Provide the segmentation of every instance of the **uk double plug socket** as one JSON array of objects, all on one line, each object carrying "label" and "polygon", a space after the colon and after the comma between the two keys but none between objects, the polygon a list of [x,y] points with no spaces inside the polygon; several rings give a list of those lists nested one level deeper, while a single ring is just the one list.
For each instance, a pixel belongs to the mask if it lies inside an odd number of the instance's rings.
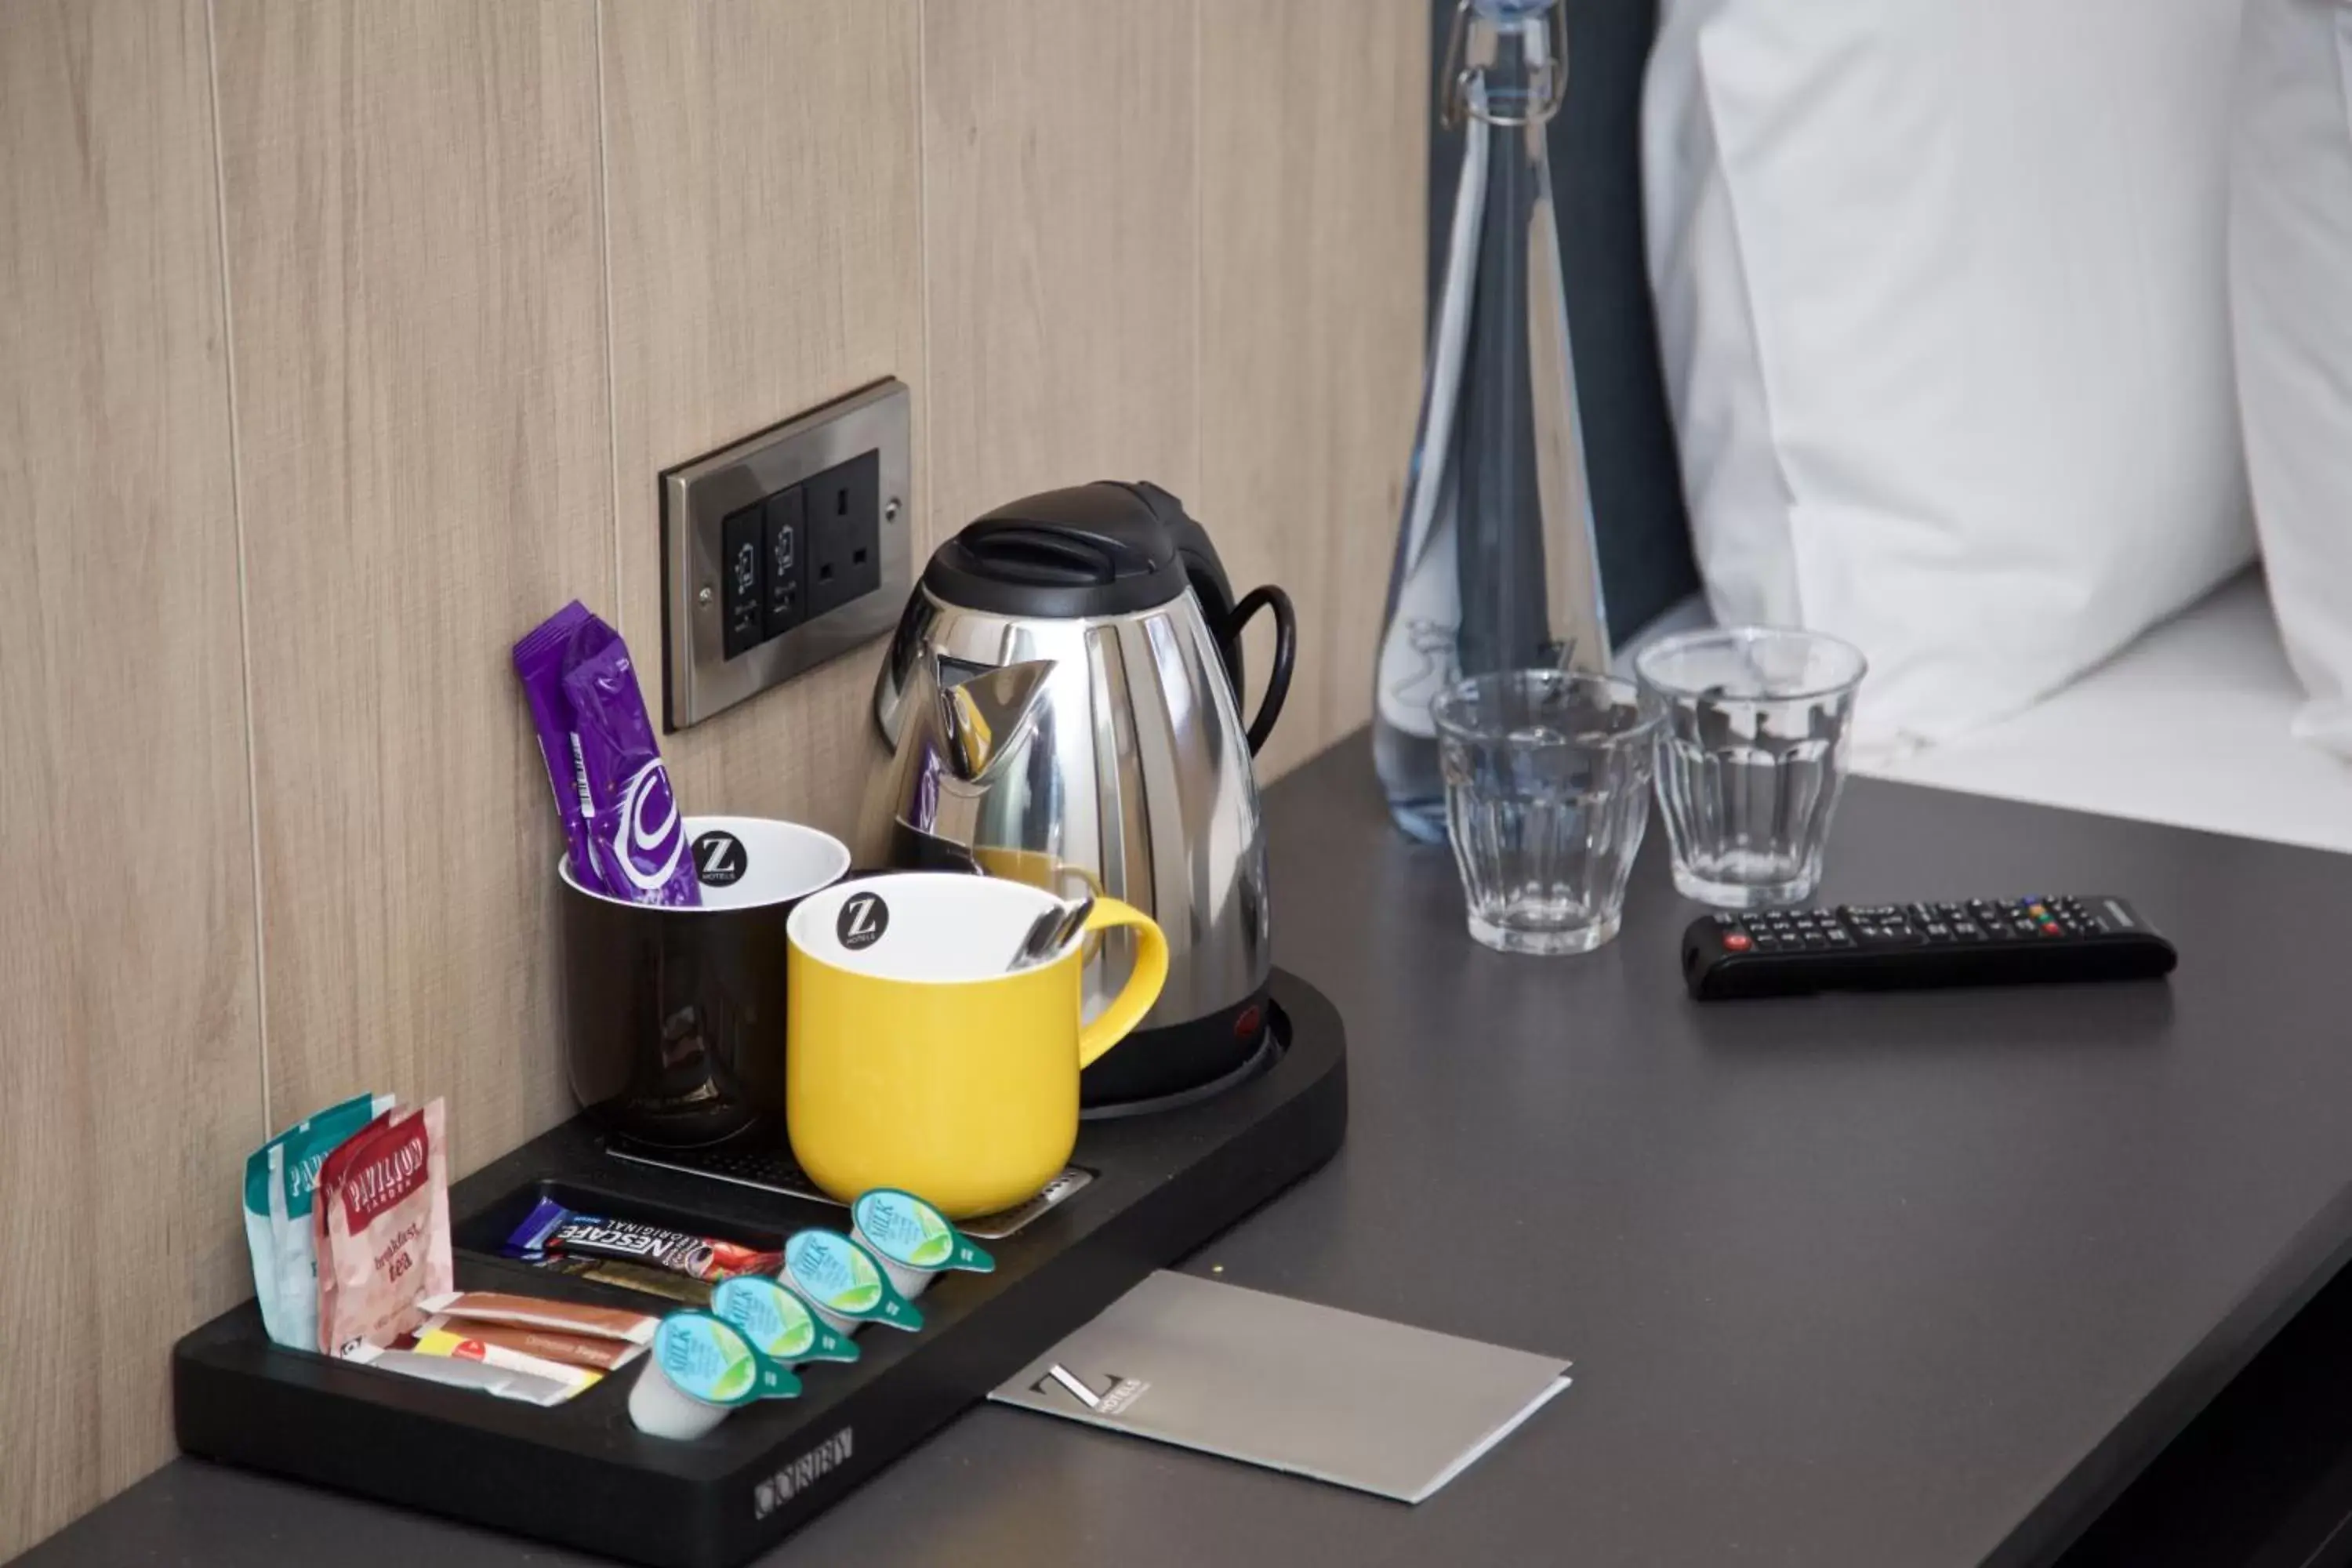
[{"label": "uk double plug socket", "polygon": [[670,731],[687,729],[765,689],[893,630],[913,583],[909,393],[904,384],[890,379],[661,475],[664,586],[664,720]]}]

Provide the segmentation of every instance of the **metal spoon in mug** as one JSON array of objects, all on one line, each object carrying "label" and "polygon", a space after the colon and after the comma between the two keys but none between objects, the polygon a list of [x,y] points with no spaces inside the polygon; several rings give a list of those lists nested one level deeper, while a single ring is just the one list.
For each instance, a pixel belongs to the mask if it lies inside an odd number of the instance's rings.
[{"label": "metal spoon in mug", "polygon": [[1082,931],[1096,902],[1096,896],[1090,892],[1069,906],[1048,950],[1052,953],[1057,953]]},{"label": "metal spoon in mug", "polygon": [[1006,967],[1008,973],[1030,966],[1055,948],[1055,938],[1066,918],[1066,910],[1058,904],[1037,916],[1018,943]]},{"label": "metal spoon in mug", "polygon": [[1039,916],[1024,935],[1007,967],[1008,973],[1037,964],[1059,953],[1072,938],[1081,930],[1096,901],[1091,892],[1078,902],[1068,905],[1058,904]]}]

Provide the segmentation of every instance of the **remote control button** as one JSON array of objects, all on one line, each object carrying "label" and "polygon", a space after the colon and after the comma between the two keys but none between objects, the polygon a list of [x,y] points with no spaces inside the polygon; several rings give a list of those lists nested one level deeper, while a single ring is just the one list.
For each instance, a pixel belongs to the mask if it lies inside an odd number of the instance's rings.
[{"label": "remote control button", "polygon": [[1960,919],[1952,923],[1953,933],[1958,940],[1969,942],[1980,942],[1986,939],[1983,928],[1971,920]]},{"label": "remote control button", "polygon": [[1722,945],[1728,952],[1747,952],[1755,943],[1747,932],[1736,930],[1727,932],[1721,939]]},{"label": "remote control button", "polygon": [[1829,945],[1828,938],[1822,933],[1812,932],[1806,934],[1801,940],[1804,951],[1825,951]]},{"label": "remote control button", "polygon": [[1921,929],[1926,936],[1931,939],[1948,939],[1952,934],[1952,930],[1950,926],[1939,921],[1930,921],[1924,923]]},{"label": "remote control button", "polygon": [[2039,929],[2044,937],[2060,937],[2065,934],[2061,925],[2055,920],[2044,921]]},{"label": "remote control button", "polygon": [[1843,929],[1832,929],[1826,935],[1826,943],[1832,949],[1852,947],[1854,943],[1854,938],[1849,931]]}]

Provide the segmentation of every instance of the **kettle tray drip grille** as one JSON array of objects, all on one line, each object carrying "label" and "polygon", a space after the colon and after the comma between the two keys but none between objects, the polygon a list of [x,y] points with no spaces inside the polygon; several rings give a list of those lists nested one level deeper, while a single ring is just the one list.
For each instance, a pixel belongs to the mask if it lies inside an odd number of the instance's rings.
[{"label": "kettle tray drip grille", "polygon": [[[845,1207],[822,1191],[793,1161],[789,1150],[770,1144],[676,1150],[642,1145],[614,1138],[606,1142],[609,1156],[625,1162],[741,1185],[803,1201],[826,1205],[836,1211],[835,1225]],[[958,1229],[979,1239],[995,1241],[1013,1236],[1093,1181],[1095,1173],[1075,1165],[1067,1167],[1036,1195],[1011,1208],[959,1222]]]}]

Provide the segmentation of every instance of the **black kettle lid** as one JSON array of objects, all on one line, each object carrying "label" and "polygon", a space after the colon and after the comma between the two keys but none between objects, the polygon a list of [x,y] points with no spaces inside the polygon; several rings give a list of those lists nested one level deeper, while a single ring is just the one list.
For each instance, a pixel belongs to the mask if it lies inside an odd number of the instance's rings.
[{"label": "black kettle lid", "polygon": [[1150,609],[1178,597],[1188,584],[1188,572],[1179,550],[1180,530],[1190,524],[1178,500],[1159,487],[1142,482],[1101,481],[1034,495],[999,507],[975,520],[936,551],[922,574],[923,588],[943,604],[1002,615],[1061,618],[1108,616]]}]

